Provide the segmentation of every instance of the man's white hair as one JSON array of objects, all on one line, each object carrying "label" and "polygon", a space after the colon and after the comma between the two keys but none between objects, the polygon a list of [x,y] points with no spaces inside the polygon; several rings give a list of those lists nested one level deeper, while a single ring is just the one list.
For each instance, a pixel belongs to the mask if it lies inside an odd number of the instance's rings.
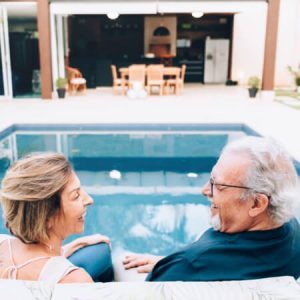
[{"label": "man's white hair", "polygon": [[231,153],[244,154],[250,157],[250,168],[246,175],[244,185],[253,188],[254,190],[247,190],[243,193],[242,198],[245,199],[251,194],[259,192],[270,196],[269,212],[272,219],[279,223],[283,223],[289,220],[294,215],[295,207],[298,201],[299,193],[299,183],[298,176],[291,158],[283,146],[272,138],[252,137],[246,137],[227,144],[223,150],[222,154]]}]

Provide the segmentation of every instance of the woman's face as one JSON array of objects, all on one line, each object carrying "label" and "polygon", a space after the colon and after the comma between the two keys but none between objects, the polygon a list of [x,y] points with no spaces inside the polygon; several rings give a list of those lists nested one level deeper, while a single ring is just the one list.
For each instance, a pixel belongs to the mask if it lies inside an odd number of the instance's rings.
[{"label": "woman's face", "polygon": [[87,206],[92,204],[93,200],[83,189],[80,185],[80,181],[73,171],[65,188],[61,194],[61,204],[60,211],[54,223],[55,228],[55,232],[63,239],[64,239],[71,234],[75,234],[82,233],[84,229],[84,225],[87,208]]}]

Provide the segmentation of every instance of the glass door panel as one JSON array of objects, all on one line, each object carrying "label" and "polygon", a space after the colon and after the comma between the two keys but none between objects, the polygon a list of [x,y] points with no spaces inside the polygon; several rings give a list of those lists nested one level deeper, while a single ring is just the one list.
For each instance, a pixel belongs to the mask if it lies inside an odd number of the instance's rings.
[{"label": "glass door panel", "polygon": [[14,98],[40,98],[41,94],[40,69],[38,39],[37,16],[37,10],[36,3],[15,3],[7,3],[7,12],[9,36],[12,77],[13,94]]},{"label": "glass door panel", "polygon": [[2,49],[2,43],[0,39],[0,71],[1,69],[0,74],[0,97],[4,97],[4,91],[3,72],[4,71],[2,63],[2,51],[1,47]]},{"label": "glass door panel", "polygon": [[0,99],[5,99],[12,98],[12,85],[11,76],[10,55],[9,49],[8,30],[7,13],[6,8],[0,5]]}]

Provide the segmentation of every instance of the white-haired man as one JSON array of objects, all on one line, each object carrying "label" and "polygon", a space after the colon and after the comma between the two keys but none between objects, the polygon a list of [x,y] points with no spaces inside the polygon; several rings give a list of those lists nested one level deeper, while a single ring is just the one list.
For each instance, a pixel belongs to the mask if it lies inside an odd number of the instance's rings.
[{"label": "white-haired man", "polygon": [[196,242],[175,253],[163,258],[131,255],[126,257],[123,263],[126,269],[137,267],[138,272],[150,272],[146,279],[150,281],[203,281],[256,279],[265,277],[282,276],[288,275],[296,278],[300,277],[300,227],[294,216],[294,209],[298,196],[298,178],[295,168],[291,159],[284,149],[271,138],[247,137],[231,143],[225,147],[218,161],[212,170],[210,179],[203,188],[202,192],[211,202],[211,228],[204,233]]}]

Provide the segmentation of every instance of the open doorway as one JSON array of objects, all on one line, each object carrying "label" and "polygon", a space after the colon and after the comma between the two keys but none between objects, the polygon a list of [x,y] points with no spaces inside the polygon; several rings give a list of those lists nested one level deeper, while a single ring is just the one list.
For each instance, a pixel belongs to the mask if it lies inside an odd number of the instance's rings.
[{"label": "open doorway", "polygon": [[[232,35],[234,14],[206,14],[200,18],[195,18],[190,14],[179,14],[177,17],[177,57],[176,55],[177,64],[187,64],[186,77],[186,82],[196,82],[205,83],[205,73],[211,73],[210,66],[206,64],[210,57],[213,62],[212,67],[216,69],[214,73],[225,72],[222,82],[224,83],[231,75],[231,55]],[[215,57],[214,53],[210,54],[207,50],[207,41],[227,41],[228,50],[224,63],[227,67],[222,69],[218,66],[218,61],[214,61]]]},{"label": "open doorway", "polygon": [[[176,41],[176,54],[172,58],[171,65],[176,66],[187,65],[185,82],[204,83],[205,76],[205,72],[211,72],[209,65],[205,66],[206,56],[206,45],[208,38],[211,41],[224,40],[228,41],[228,52],[225,61],[226,68],[221,70],[225,73],[223,83],[230,78],[230,74],[231,68],[230,64],[233,21],[234,14],[207,14],[198,19],[189,14],[168,14],[163,16],[131,15],[122,15],[115,20],[111,20],[105,15],[74,15],[68,17],[68,33],[69,54],[68,61],[71,67],[79,68],[86,80],[89,88],[94,88],[98,86],[111,86],[111,76],[110,65],[113,64],[119,67],[128,66],[132,64],[144,64],[161,63],[160,57],[156,55],[151,58],[145,56],[145,27],[147,23],[145,20],[151,18],[158,18],[163,21],[163,20],[171,17],[176,19]],[[212,71],[219,74],[217,64],[211,65],[217,69]]]},{"label": "open doorway", "polygon": [[69,17],[68,21],[69,35],[69,63],[71,67],[77,68],[82,72],[84,77],[87,81],[88,88],[94,88],[98,86],[111,86],[112,82],[110,65],[113,64],[119,67],[126,66],[136,63],[145,63],[144,54],[144,15],[122,15],[115,20],[111,20],[105,15],[75,15]]}]

